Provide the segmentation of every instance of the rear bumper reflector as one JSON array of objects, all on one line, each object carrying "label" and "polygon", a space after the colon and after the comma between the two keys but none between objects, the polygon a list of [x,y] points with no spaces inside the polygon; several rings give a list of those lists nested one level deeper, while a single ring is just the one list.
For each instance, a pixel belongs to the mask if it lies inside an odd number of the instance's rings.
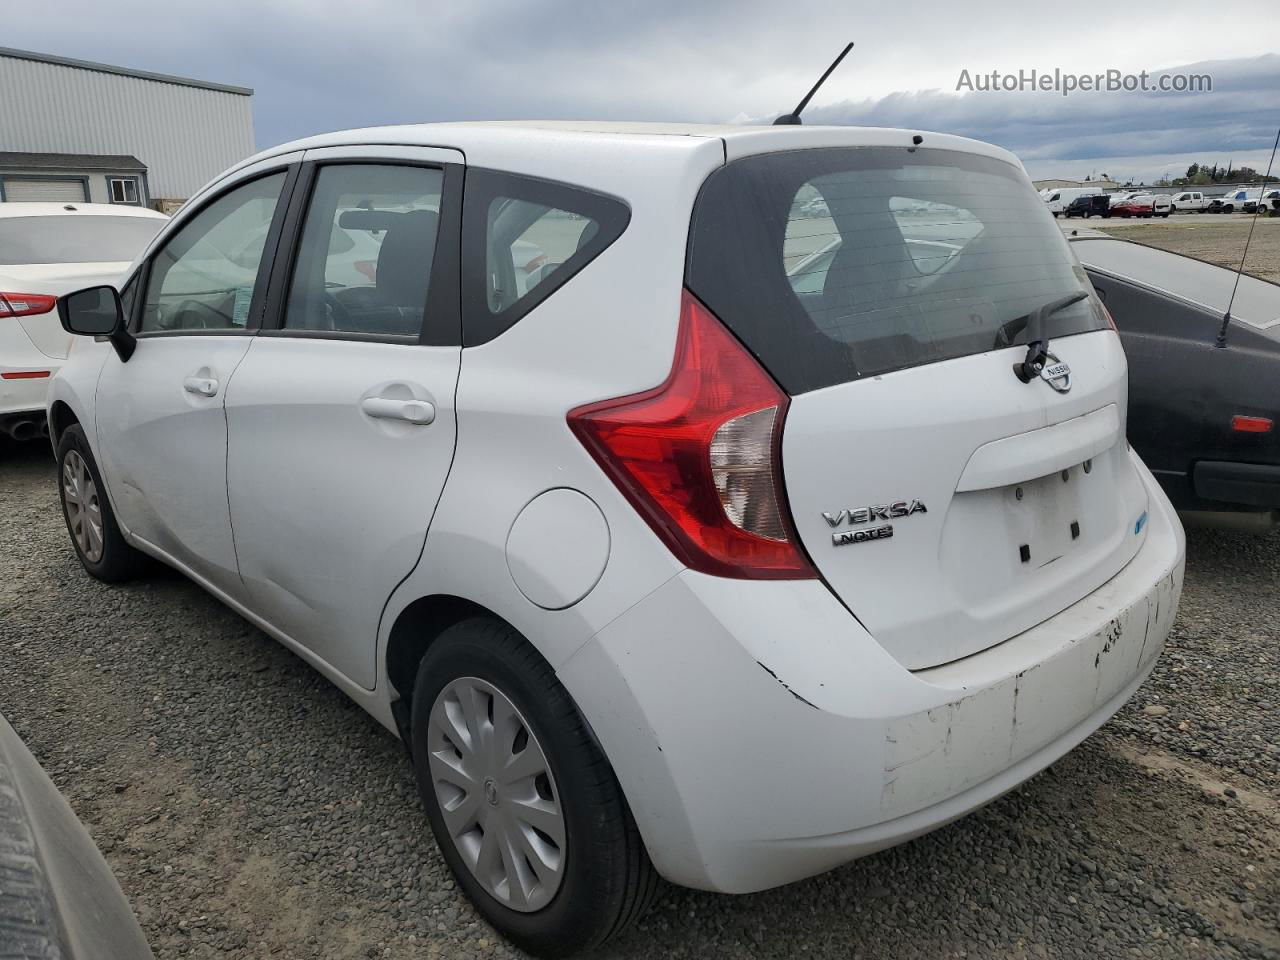
[{"label": "rear bumper reflector", "polygon": [[0,379],[9,380],[43,379],[51,376],[51,372],[46,370],[44,371],[24,371],[0,373]]}]

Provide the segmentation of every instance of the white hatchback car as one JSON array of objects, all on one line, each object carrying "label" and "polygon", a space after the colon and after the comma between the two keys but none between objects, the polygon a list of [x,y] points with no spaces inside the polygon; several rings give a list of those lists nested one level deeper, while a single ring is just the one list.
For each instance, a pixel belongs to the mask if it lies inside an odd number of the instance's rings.
[{"label": "white hatchback car", "polygon": [[72,340],[60,326],[55,308],[56,297],[93,283],[115,283],[169,217],[143,208],[107,204],[10,202],[0,204],[0,433],[21,440],[35,438],[44,428],[48,384],[66,357]]},{"label": "white hatchback car", "polygon": [[[1070,750],[1116,711],[1151,671],[1179,605],[1185,541],[1169,502],[1125,441],[1127,368],[1118,336],[1051,216],[1012,154],[968,139],[887,129],[529,123],[408,126],[332,134],[275,148],[242,163],[190,201],[138,262],[122,290],[91,288],[60,301],[67,329],[96,336],[58,374],[50,408],[67,522],[84,567],[106,581],[135,574],[144,553],[179,569],[316,667],[410,746],[432,830],[460,885],[492,923],[522,947],[551,956],[597,944],[641,914],[660,876],[701,889],[745,893],[797,880],[938,827],[1008,791]],[[368,283],[347,268],[347,231],[385,229]],[[253,261],[228,262],[207,239],[227,226],[262,237]],[[546,255],[533,284],[516,275],[522,242]],[[797,209],[796,197],[822,197],[824,216]]]}]

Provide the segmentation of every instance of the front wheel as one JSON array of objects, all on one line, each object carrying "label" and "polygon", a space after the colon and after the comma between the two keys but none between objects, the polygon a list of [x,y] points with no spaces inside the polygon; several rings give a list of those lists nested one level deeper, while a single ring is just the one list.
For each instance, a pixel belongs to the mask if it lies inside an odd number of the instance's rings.
[{"label": "front wheel", "polygon": [[615,775],[569,695],[541,655],[511,626],[490,618],[472,618],[447,629],[432,644],[419,667],[413,693],[411,716],[412,748],[419,790],[439,847],[457,882],[486,919],[514,943],[537,956],[563,956],[596,946],[618,934],[645,912],[656,894],[659,883]]},{"label": "front wheel", "polygon": [[60,499],[66,525],[77,555],[86,571],[94,577],[105,582],[122,582],[135,576],[145,565],[145,556],[128,544],[118,526],[95,460],[81,426],[75,423],[64,431],[57,448]]}]

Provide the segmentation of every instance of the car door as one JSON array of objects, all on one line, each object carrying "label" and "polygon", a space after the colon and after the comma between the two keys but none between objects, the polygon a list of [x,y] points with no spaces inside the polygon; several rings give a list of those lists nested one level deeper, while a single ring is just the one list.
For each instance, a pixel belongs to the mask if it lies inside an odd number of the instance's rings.
[{"label": "car door", "polygon": [[229,501],[240,570],[254,612],[319,661],[366,689],[375,687],[377,627],[386,599],[417,562],[453,456],[455,437],[454,397],[460,365],[459,255],[462,154],[438,148],[346,147],[308,151],[269,288],[267,318],[239,368],[227,397]]},{"label": "car door", "polygon": [[225,487],[227,430],[223,406],[229,380],[246,353],[264,301],[266,255],[283,221],[287,197],[301,153],[252,168],[182,216],[149,255],[132,282],[131,325],[138,343],[127,363],[113,353],[105,363],[97,390],[96,425],[101,459],[119,520],[133,537],[235,599],[243,595],[235,559]]}]

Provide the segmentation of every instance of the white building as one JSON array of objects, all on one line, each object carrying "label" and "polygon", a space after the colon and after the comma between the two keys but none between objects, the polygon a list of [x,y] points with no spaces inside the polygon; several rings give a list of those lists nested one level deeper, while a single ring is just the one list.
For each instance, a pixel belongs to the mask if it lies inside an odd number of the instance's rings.
[{"label": "white building", "polygon": [[252,89],[237,87],[0,47],[0,201],[41,200],[131,203],[171,210],[227,167],[255,151],[252,122]]}]

